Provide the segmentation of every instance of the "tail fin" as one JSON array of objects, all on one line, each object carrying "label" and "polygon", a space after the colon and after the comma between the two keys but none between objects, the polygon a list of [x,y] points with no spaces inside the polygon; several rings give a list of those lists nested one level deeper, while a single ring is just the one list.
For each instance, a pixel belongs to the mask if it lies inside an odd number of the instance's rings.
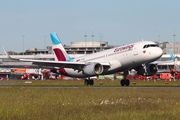
[{"label": "tail fin", "polygon": [[72,59],[70,57],[65,50],[60,40],[55,32],[51,33],[50,35],[52,42],[52,48],[54,52],[56,57],[55,58],[56,61],[69,61]]},{"label": "tail fin", "polygon": [[168,49],[170,56],[171,60],[175,61],[173,60],[175,60],[174,54],[173,56],[172,52],[170,48]]}]

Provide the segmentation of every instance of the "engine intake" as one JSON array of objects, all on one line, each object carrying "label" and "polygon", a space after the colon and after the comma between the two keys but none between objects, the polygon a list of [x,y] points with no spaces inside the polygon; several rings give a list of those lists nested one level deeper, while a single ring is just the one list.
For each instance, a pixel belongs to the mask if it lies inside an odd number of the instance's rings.
[{"label": "engine intake", "polygon": [[150,76],[156,74],[158,69],[157,70],[157,65],[155,64],[144,64],[146,65],[142,65],[136,68],[137,73],[141,75]]},{"label": "engine intake", "polygon": [[99,63],[91,63],[87,65],[83,68],[83,73],[88,75],[91,76],[98,75],[102,73],[104,69],[103,70],[103,66]]}]

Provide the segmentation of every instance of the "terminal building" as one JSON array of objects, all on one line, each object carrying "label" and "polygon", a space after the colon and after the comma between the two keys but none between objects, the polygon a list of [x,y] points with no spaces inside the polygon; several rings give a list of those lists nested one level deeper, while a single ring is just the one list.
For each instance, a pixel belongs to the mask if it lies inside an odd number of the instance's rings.
[{"label": "terminal building", "polygon": [[[69,46],[64,45],[64,47],[67,53],[70,54],[88,54],[92,53],[97,52],[108,49],[115,47],[116,46],[112,46],[108,45],[108,42],[90,42],[86,41],[88,42],[71,42],[71,45]],[[52,47],[50,46],[48,46],[47,49],[44,49],[30,48],[28,50],[27,49],[25,53],[28,55],[44,54],[50,54],[54,53],[52,51]]]}]

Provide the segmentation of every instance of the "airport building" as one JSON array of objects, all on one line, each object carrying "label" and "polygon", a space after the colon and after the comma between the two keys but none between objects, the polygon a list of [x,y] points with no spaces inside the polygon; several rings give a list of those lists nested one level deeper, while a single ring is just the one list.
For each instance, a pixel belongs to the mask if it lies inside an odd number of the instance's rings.
[{"label": "airport building", "polygon": [[[71,42],[71,45],[67,46],[68,45],[64,45],[64,47],[67,53],[70,54],[88,54],[92,53],[97,52],[108,49],[115,47],[116,46],[112,46],[108,45],[108,42],[103,42],[105,41],[99,42],[92,42],[86,41],[88,42]],[[48,46],[47,49],[44,49],[30,48],[28,50],[27,49],[25,53],[28,55],[44,54],[50,54],[54,53],[52,51],[52,47],[50,46]]]},{"label": "airport building", "polygon": [[180,57],[180,42],[176,42],[174,45],[174,43],[164,42],[155,42],[162,48],[163,52],[163,56],[158,60],[162,61],[171,60],[169,53],[169,50],[171,50],[173,55],[179,57]]},{"label": "airport building", "polygon": [[158,44],[163,50],[164,55],[165,54],[169,54],[169,48],[171,50],[173,54],[180,54],[180,42],[176,42],[174,45],[174,43],[164,42],[155,42],[158,43]]}]

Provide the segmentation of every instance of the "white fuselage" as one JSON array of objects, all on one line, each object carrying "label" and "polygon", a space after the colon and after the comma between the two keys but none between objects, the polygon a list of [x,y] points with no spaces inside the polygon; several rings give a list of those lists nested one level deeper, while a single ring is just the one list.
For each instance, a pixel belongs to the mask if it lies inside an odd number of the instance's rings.
[{"label": "white fuselage", "polygon": [[[73,60],[76,61],[87,62],[87,64],[90,62],[100,63],[100,64],[109,62],[110,66],[109,68],[104,70],[102,74],[111,74],[117,72],[126,71],[130,69],[138,66],[145,63],[149,63],[154,61],[158,59],[162,56],[162,50],[160,47],[156,46],[155,47],[156,43],[149,41],[140,41],[142,42],[138,42],[122,46],[117,47],[107,50],[102,51],[100,52],[94,53],[76,58]],[[68,68],[64,68],[65,72],[66,70],[66,75],[73,77],[89,77],[81,71],[80,73],[78,70],[76,70]]]}]

